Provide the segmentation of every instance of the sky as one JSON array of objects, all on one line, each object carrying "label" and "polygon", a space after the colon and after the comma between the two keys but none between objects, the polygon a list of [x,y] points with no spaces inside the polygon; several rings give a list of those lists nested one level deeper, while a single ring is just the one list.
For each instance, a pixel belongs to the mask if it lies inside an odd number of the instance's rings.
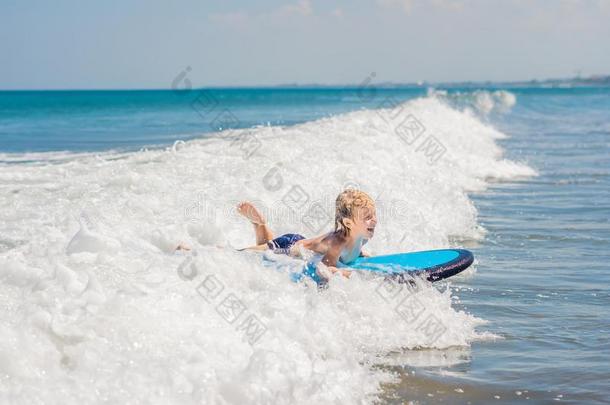
[{"label": "sky", "polygon": [[283,84],[357,84],[373,73],[378,82],[403,82],[510,81],[610,74],[610,0],[356,0],[222,1],[112,0],[100,1],[66,0],[0,0],[0,89],[103,89],[170,88],[175,79],[184,73],[193,86],[265,86]]}]

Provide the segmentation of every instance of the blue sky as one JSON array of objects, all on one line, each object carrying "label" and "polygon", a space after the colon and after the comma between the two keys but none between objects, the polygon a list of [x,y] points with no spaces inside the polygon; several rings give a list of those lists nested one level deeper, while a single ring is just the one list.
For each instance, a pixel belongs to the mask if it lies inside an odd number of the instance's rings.
[{"label": "blue sky", "polygon": [[190,79],[194,86],[271,85],[285,83],[313,83],[336,84],[359,83],[373,71],[378,81],[413,82],[418,81],[523,80],[573,76],[579,71],[584,75],[610,73],[610,0],[378,0],[324,1],[311,0],[246,2],[233,0],[225,2],[145,0],[69,1],[0,0],[0,89],[169,88],[173,79],[188,66]]}]

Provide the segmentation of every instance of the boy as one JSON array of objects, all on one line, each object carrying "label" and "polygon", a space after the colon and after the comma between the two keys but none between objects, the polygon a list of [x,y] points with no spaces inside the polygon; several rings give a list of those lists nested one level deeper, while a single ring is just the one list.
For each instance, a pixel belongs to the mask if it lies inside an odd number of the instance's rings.
[{"label": "boy", "polygon": [[[344,277],[350,277],[350,272],[346,270],[337,268],[337,263],[348,264],[360,256],[370,256],[363,252],[362,248],[374,234],[374,230],[377,223],[375,205],[371,197],[362,191],[351,189],[347,189],[340,193],[336,200],[336,207],[334,231],[309,239],[297,234],[286,234],[274,239],[273,235],[260,211],[249,202],[242,202],[237,207],[238,212],[249,220],[255,226],[256,245],[244,249],[251,250],[264,250],[271,249],[277,253],[284,253],[293,256],[300,256],[300,247],[307,249],[322,255],[322,261],[332,273],[340,272]],[[315,279],[314,274],[309,274]]]}]

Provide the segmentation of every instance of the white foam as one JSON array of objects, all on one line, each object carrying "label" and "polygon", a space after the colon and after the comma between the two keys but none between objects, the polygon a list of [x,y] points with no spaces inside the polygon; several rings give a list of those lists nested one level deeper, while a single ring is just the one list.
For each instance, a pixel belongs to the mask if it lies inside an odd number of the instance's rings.
[{"label": "white foam", "polygon": [[[468,347],[473,340],[488,338],[481,320],[451,307],[451,294],[420,283],[420,290],[389,294],[376,280],[356,275],[350,280],[335,278],[322,294],[310,285],[292,283],[284,272],[299,267],[299,262],[282,257],[274,267],[259,256],[230,249],[254,244],[251,226],[233,213],[235,202],[248,198],[263,207],[275,232],[313,233],[308,224],[315,220],[303,215],[316,201],[322,208],[317,217],[331,219],[334,197],[345,186],[358,186],[378,198],[379,224],[368,249],[376,254],[447,246],[453,236],[478,239],[484,234],[476,220],[477,211],[466,193],[484,189],[489,179],[509,179],[536,174],[530,167],[503,159],[497,141],[505,136],[472,114],[451,108],[434,96],[409,102],[392,110],[359,111],[290,127],[267,127],[221,133],[218,137],[187,142],[179,147],[128,154],[81,154],[39,165],[10,164],[0,168],[2,242],[0,256],[0,312],[0,401],[15,403],[48,402],[63,403],[94,402],[217,403],[253,403],[370,402],[392,374],[374,367],[390,352],[416,348]],[[238,326],[250,315],[255,315],[268,329],[253,346],[246,342]],[[425,132],[409,145],[394,130],[410,114],[425,127]],[[226,321],[216,307],[229,296],[239,298],[246,308],[234,324]],[[297,192],[305,192],[308,200],[293,212],[285,203]],[[217,297],[201,296],[201,282],[224,287]],[[198,253],[191,260],[188,253],[171,254],[179,242],[190,244]],[[421,144],[428,138],[447,150],[439,157]],[[443,332],[433,340],[423,321],[437,321]],[[408,312],[414,308],[424,308],[416,317]],[[179,273],[178,269],[194,269],[199,273]]]},{"label": "white foam", "polygon": [[474,111],[483,118],[491,113],[505,113],[511,110],[518,101],[514,93],[504,90],[488,91],[490,90],[478,90],[466,92],[459,91],[450,93],[445,90],[440,90],[428,88],[428,97],[435,97],[439,99],[448,102],[456,108]]}]

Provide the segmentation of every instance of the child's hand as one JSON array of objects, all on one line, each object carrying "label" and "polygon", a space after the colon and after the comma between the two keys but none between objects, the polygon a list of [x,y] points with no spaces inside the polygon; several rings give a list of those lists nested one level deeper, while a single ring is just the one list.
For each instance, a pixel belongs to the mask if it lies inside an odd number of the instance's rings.
[{"label": "child's hand", "polygon": [[350,278],[351,274],[352,274],[351,271],[342,269],[334,268],[335,272],[334,270],[333,273],[340,272],[341,275],[347,278]]},{"label": "child's hand", "polygon": [[340,269],[336,267],[332,266],[318,266],[318,272],[320,275],[328,280],[334,274],[338,272],[343,276],[349,279],[351,275],[351,271],[343,269]]}]

